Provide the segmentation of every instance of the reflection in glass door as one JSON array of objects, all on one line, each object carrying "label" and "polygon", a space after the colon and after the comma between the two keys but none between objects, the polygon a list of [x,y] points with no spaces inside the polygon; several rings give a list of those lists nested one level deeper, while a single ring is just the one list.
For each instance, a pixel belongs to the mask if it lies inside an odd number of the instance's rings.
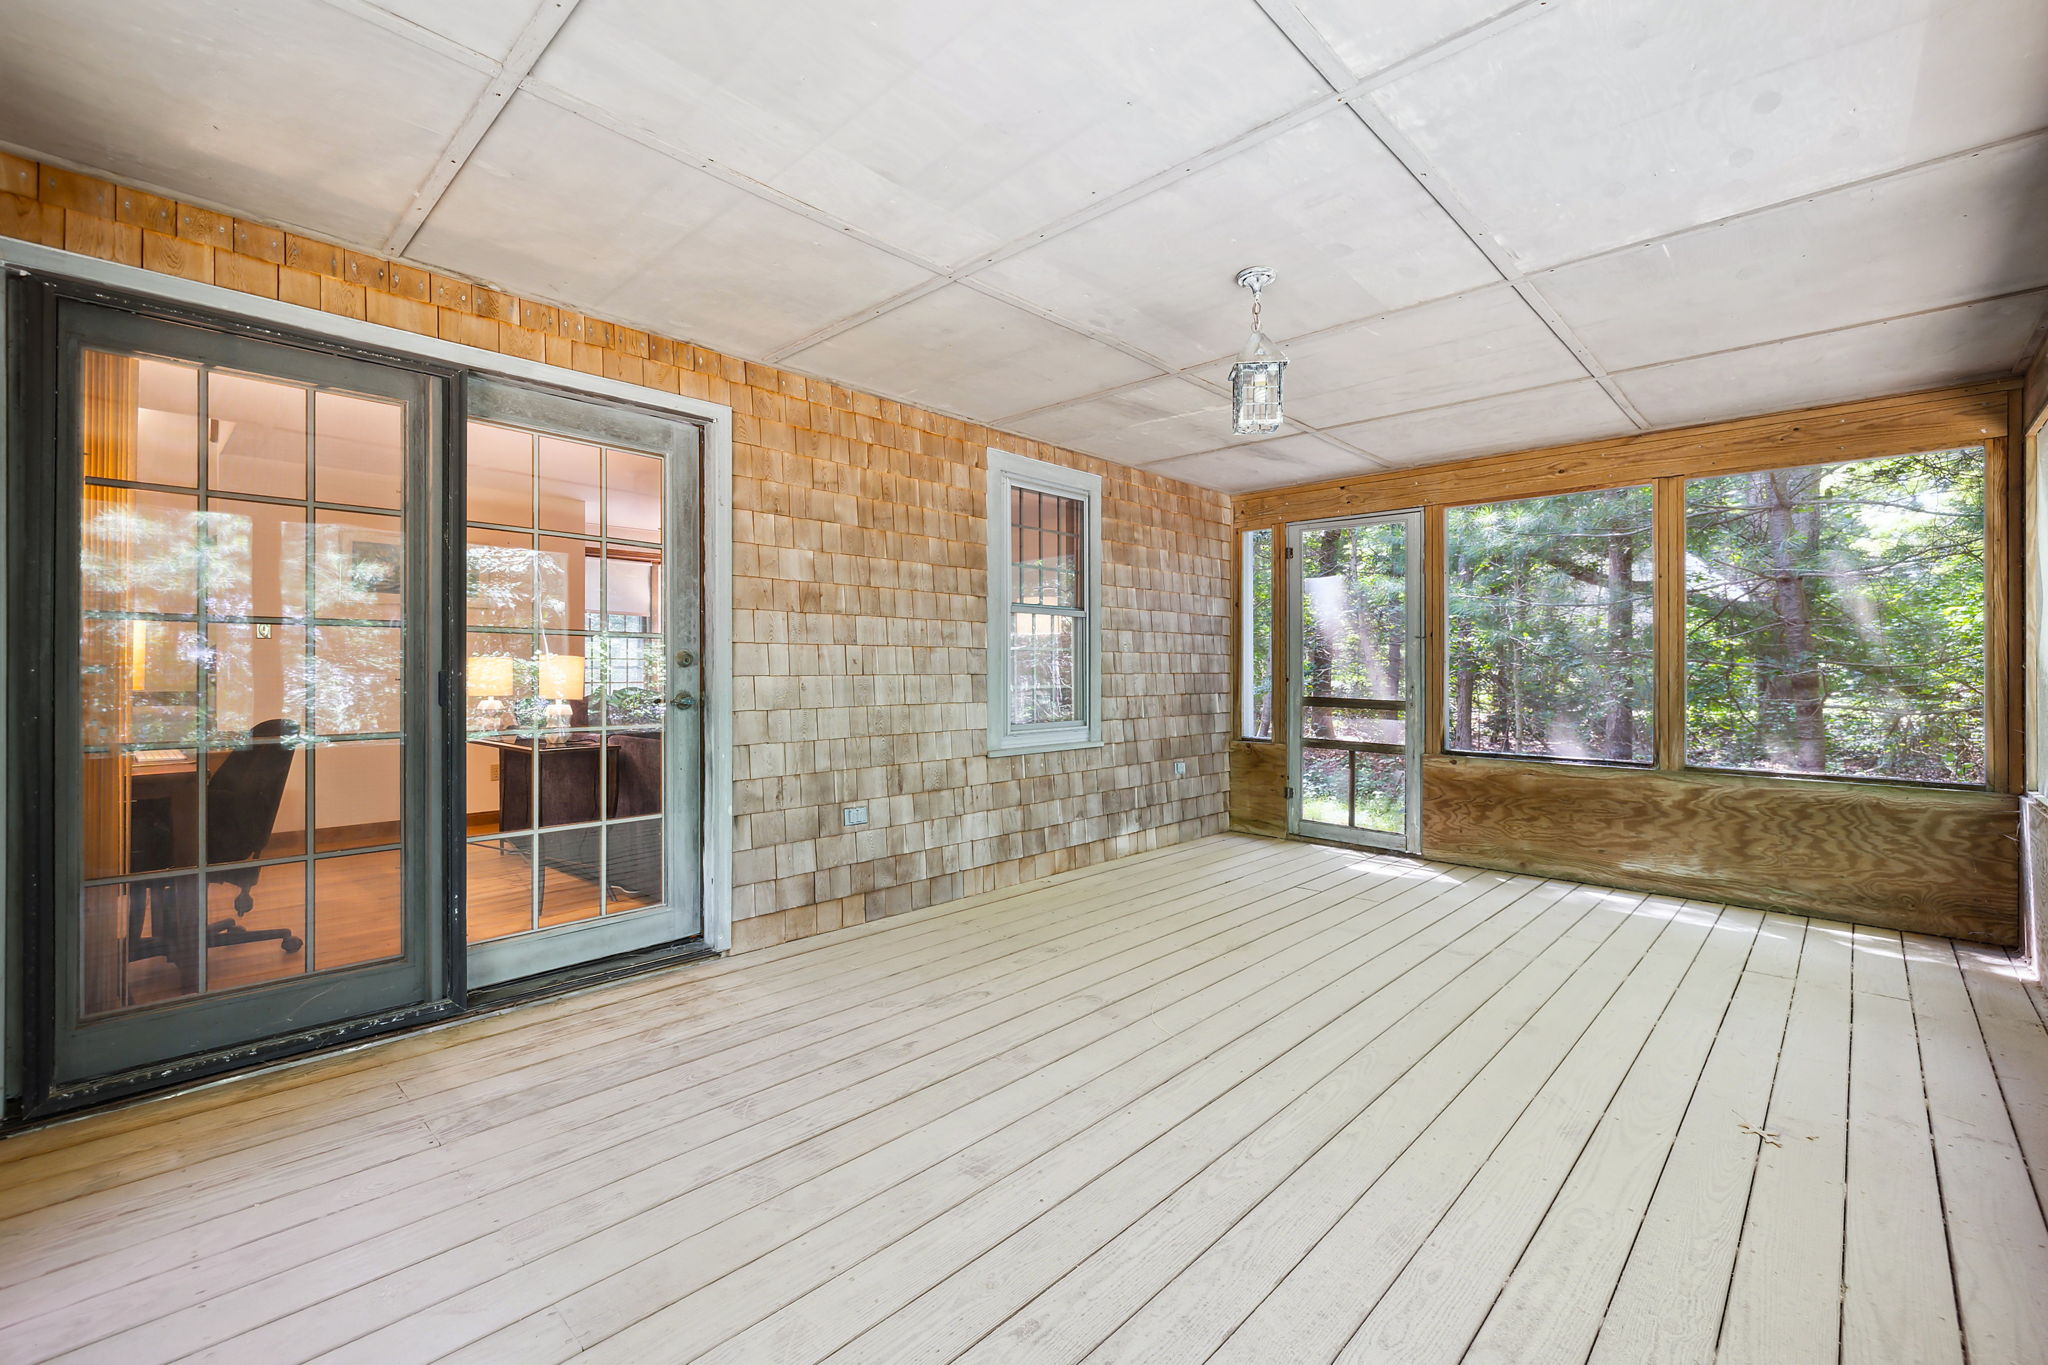
[{"label": "reflection in glass door", "polygon": [[1421,674],[1420,595],[1421,522],[1418,512],[1299,524],[1289,531],[1288,592],[1291,615],[1289,760],[1290,824],[1295,833],[1413,851],[1418,845],[1419,817],[1416,789],[1421,731],[1418,680]]},{"label": "reflection in glass door", "polygon": [[466,918],[471,985],[487,985],[688,937],[699,931],[697,637],[696,566],[680,564],[674,547],[695,545],[697,430],[687,424],[500,384],[472,385],[467,429]]},{"label": "reflection in glass door", "polygon": [[421,1002],[438,994],[439,960],[418,879],[426,870],[407,773],[422,760],[430,719],[408,688],[427,696],[419,575],[423,529],[409,523],[431,431],[427,380],[391,367],[178,325],[67,300],[60,304],[58,509],[60,607],[57,710],[58,772],[55,885],[75,913],[59,914],[53,938],[55,1028],[47,1068],[55,1087]]}]

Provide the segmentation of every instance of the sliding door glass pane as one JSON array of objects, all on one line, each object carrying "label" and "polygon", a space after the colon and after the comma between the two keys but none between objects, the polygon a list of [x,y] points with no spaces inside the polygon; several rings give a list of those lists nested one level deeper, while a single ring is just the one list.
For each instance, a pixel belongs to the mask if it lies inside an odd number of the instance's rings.
[{"label": "sliding door glass pane", "polygon": [[1965,448],[1694,480],[1687,484],[1687,759],[1695,766],[1976,784],[1985,780],[1985,451]]},{"label": "sliding door glass pane", "polygon": [[664,458],[480,419],[468,424],[469,471],[467,701],[468,940],[481,943],[648,907],[660,901],[659,875],[646,876],[637,834],[606,834],[611,823],[632,820],[659,857],[670,653],[664,633]]},{"label": "sliding door glass pane", "polygon": [[81,1018],[204,997],[404,954],[399,847],[403,833],[401,677],[405,655],[402,515],[362,511],[362,502],[396,507],[403,474],[406,406],[294,380],[87,349],[81,361],[80,647],[83,857]]}]

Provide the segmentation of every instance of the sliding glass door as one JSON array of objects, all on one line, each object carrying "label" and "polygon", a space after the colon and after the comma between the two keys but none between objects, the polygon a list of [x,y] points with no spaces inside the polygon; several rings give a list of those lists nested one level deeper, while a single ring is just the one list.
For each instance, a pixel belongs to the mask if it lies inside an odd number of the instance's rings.
[{"label": "sliding glass door", "polygon": [[465,866],[469,982],[481,987],[685,938],[701,931],[700,746],[697,541],[698,431],[688,424],[493,381],[470,383],[467,421]]},{"label": "sliding glass door", "polygon": [[1289,696],[1289,820],[1292,831],[1317,837],[1412,851],[1419,846],[1419,806],[1416,789],[1421,737],[1421,514],[1406,513],[1295,524],[1289,528],[1287,585],[1290,627]]},{"label": "sliding glass door", "polygon": [[436,737],[433,583],[435,388],[426,374],[50,295],[36,306],[55,367],[54,461],[30,457],[15,468],[16,495],[45,512],[15,566],[49,574],[49,686],[26,699],[48,751],[50,787],[21,814],[23,833],[45,829],[29,934],[39,950],[44,1077],[50,1089],[425,1003],[444,994],[433,888],[439,854],[423,802]]},{"label": "sliding glass door", "polygon": [[466,992],[686,942],[703,928],[699,428],[641,410],[254,330],[55,282],[18,280],[8,296],[15,325],[9,462],[10,809],[30,1113],[52,1111],[459,1011]]}]

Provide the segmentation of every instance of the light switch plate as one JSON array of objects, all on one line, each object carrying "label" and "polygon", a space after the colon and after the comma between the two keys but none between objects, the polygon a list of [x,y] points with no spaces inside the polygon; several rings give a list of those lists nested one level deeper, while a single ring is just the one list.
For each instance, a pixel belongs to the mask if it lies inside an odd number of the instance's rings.
[{"label": "light switch plate", "polygon": [[865,804],[842,807],[842,827],[865,826],[868,822],[868,808]]}]

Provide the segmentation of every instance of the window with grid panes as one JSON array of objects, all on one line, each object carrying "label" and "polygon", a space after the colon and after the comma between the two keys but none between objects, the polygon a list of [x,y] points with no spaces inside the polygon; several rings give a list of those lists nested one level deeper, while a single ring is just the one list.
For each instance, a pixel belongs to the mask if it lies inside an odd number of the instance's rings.
[{"label": "window with grid panes", "polygon": [[1098,623],[1095,604],[1099,563],[1099,477],[998,451],[990,451],[990,744],[992,753],[1038,751],[1099,743]]}]

